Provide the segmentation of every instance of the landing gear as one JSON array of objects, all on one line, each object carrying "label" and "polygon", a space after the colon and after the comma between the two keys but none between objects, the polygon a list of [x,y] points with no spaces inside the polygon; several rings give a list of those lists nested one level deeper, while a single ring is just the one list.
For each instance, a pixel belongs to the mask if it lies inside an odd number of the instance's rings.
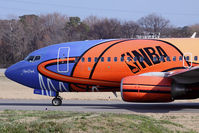
[{"label": "landing gear", "polygon": [[57,92],[57,95],[54,99],[53,97],[52,104],[54,106],[60,106],[62,103],[62,99]]}]

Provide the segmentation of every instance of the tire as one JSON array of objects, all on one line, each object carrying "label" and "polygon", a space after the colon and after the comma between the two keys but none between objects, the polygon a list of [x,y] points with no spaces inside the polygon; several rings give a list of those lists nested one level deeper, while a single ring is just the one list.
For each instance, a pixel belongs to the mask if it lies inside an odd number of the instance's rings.
[{"label": "tire", "polygon": [[52,101],[52,105],[55,106],[60,106],[62,104],[62,100],[59,98],[54,98]]}]

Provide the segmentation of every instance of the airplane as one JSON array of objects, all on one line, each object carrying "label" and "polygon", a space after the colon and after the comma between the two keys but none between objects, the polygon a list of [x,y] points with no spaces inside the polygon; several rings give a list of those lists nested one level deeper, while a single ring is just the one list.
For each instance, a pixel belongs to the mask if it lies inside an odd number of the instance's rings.
[{"label": "airplane", "polygon": [[127,102],[171,102],[180,99],[194,99],[199,97],[199,58],[198,60],[199,53],[197,48],[199,47],[199,38],[195,38],[175,38],[141,39],[111,39],[91,40],[70,42],[52,45],[42,48],[31,53],[23,60],[9,67],[5,73],[6,77],[16,82],[34,89],[34,94],[49,96],[54,97],[52,100],[52,105],[59,106],[62,104],[62,99],[59,95],[59,93],[66,92],[113,92],[113,93],[121,91],[122,99]]}]

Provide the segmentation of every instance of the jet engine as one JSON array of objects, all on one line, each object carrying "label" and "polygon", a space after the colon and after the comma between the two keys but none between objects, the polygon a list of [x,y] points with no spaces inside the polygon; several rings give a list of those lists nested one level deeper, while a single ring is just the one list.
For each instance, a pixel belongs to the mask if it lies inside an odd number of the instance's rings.
[{"label": "jet engine", "polygon": [[170,102],[177,99],[191,99],[198,98],[199,96],[199,87],[197,86],[191,86],[187,84],[183,84],[175,82],[174,80],[168,77],[160,76],[147,76],[139,75],[137,76],[131,76],[123,78],[122,82],[121,83],[121,95],[123,100],[129,102]]}]

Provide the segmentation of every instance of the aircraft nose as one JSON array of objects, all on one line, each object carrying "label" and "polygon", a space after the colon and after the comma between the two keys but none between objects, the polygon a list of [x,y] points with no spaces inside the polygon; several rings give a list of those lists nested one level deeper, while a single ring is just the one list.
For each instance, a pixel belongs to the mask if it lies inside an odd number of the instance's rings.
[{"label": "aircraft nose", "polygon": [[6,69],[5,74],[6,77],[10,79],[15,81],[17,79],[18,75],[17,73],[18,73],[16,70],[15,65],[14,65],[10,66],[10,67]]},{"label": "aircraft nose", "polygon": [[14,81],[29,87],[34,88],[35,88],[37,84],[36,83],[37,76],[36,75],[36,70],[32,67],[28,65],[24,62],[20,62],[18,63],[17,63],[7,68],[7,70],[5,72],[5,76],[10,79]]}]

